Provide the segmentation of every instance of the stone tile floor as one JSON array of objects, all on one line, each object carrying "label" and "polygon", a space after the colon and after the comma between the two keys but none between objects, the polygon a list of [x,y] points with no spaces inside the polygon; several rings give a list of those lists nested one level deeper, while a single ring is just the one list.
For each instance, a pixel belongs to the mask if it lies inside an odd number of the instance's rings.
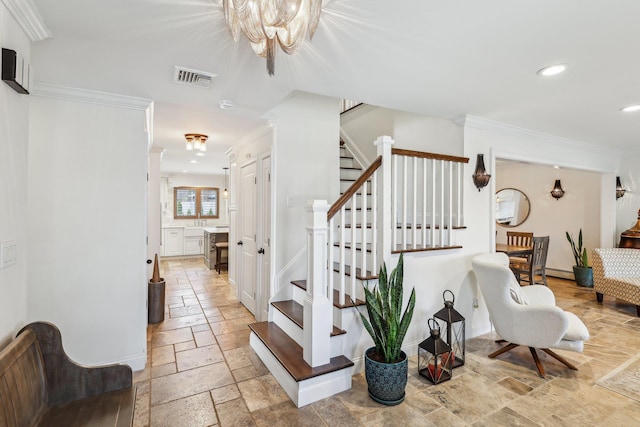
[{"label": "stone tile floor", "polygon": [[640,425],[640,403],[594,384],[600,378],[640,352],[640,319],[635,316],[635,306],[606,297],[603,305],[597,304],[592,290],[577,287],[573,282],[552,278],[549,282],[561,307],[578,315],[586,324],[592,336],[583,353],[559,352],[579,367],[579,371],[571,371],[545,354],[539,353],[548,375],[544,380],[538,377],[528,348],[519,348],[492,360],[485,356],[498,347],[492,334],[467,340],[467,364],[456,370],[453,380],[433,386],[418,376],[416,357],[410,359],[410,374],[405,402],[395,407],[385,407],[374,402],[367,395],[366,382],[362,373],[353,376],[353,389],[297,410],[250,347],[248,324],[254,321],[253,316],[238,302],[236,292],[228,283],[226,273],[220,275],[206,268],[201,259],[180,259],[161,262],[162,277],[167,281],[165,321],[148,327],[148,361],[146,369],[133,375],[137,388],[134,426],[306,426],[396,426],[401,425],[450,426],[511,426]]}]

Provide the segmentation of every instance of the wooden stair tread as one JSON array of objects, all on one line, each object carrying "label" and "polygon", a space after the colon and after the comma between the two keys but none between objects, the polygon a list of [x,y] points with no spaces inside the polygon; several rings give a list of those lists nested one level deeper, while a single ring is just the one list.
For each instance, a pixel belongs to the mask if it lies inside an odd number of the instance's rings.
[{"label": "wooden stair tread", "polygon": [[[361,252],[362,250],[362,244],[360,243],[356,243],[355,250]],[[366,252],[371,253],[371,244],[367,242],[366,247]],[[351,243],[345,243],[344,246],[345,249],[350,250],[351,248]],[[338,248],[341,246],[339,242],[334,242],[333,246]]]},{"label": "wooden stair tread", "polygon": [[[339,292],[334,289],[333,296],[333,303],[334,307],[342,309],[344,308],[348,308],[356,306],[365,305],[365,302],[359,299],[356,299],[355,305],[352,303],[350,295],[345,294],[345,304],[343,305],[339,304]],[[306,291],[306,280],[295,280],[290,283]]]},{"label": "wooden stair tread", "polygon": [[392,254],[406,253],[413,252],[435,251],[453,249],[460,249],[463,247],[458,245],[446,246],[438,246],[432,247],[430,246],[424,247],[420,245],[416,245],[416,248],[410,247],[409,246],[403,250],[401,245],[396,245],[396,249],[392,250]]},{"label": "wooden stair tread", "polygon": [[345,167],[341,166],[340,169],[343,170],[356,170],[361,171],[363,170],[359,167]]},{"label": "wooden stair tread", "polygon": [[[418,229],[422,229],[423,227],[422,225],[418,224],[414,226],[410,224],[407,224],[406,227],[407,230],[415,228]],[[450,229],[457,230],[466,229],[466,226],[454,226]],[[397,231],[403,229],[402,224],[397,224],[396,227]],[[351,228],[351,224],[345,224],[344,227],[347,228]],[[372,225],[370,223],[366,224],[366,228],[371,228]],[[356,228],[363,228],[361,224],[356,224]],[[431,229],[431,225],[426,225],[425,228],[427,229]],[[444,229],[449,229],[449,227],[445,225]],[[440,229],[440,226],[436,226],[435,229]],[[347,210],[351,210],[348,207]],[[366,208],[369,209],[371,208]]]},{"label": "wooden stair tread", "polygon": [[[373,274],[369,271],[365,271],[363,275],[361,269],[357,266],[355,273],[357,279],[362,280],[368,280],[377,279],[378,277],[377,275]],[[345,276],[351,276],[351,266],[345,265]],[[338,262],[334,262],[333,265],[334,272],[340,272],[340,266]]]},{"label": "wooden stair tread", "polygon": [[[272,302],[271,304],[300,328],[303,329],[304,315],[303,306],[292,300],[286,300],[284,301],[280,301]],[[345,334],[347,332],[339,328],[338,328],[334,325],[330,336],[335,336]]]},{"label": "wooden stair tread", "polygon": [[258,322],[248,326],[265,345],[292,377],[298,382],[353,366],[353,362],[344,356],[339,356],[331,358],[329,363],[325,365],[314,367],[309,366],[303,359],[303,349],[298,344],[273,322]]}]

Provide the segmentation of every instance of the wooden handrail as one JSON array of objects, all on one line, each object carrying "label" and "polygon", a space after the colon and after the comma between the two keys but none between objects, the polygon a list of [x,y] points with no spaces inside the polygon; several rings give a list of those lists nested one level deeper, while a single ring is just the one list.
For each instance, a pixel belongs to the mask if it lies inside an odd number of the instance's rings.
[{"label": "wooden handrail", "polygon": [[392,148],[392,155],[398,155],[430,159],[450,161],[454,162],[463,163],[468,163],[470,158],[439,154],[409,150]]},{"label": "wooden handrail", "polygon": [[336,201],[330,208],[327,213],[327,221],[329,221],[347,202],[357,191],[373,174],[382,164],[382,157],[378,156],[374,161],[365,171]]}]

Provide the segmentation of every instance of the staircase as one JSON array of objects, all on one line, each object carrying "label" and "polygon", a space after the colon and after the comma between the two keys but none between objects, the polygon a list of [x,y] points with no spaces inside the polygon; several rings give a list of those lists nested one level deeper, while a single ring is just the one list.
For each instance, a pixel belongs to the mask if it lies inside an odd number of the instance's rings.
[{"label": "staircase", "polygon": [[369,344],[355,308],[364,304],[363,287],[376,282],[378,269],[383,260],[390,261],[392,253],[455,248],[452,231],[462,228],[461,184],[462,166],[468,159],[391,149],[393,139],[381,136],[376,142],[379,156],[364,172],[341,142],[340,151],[340,179],[341,197],[332,205],[316,200],[308,208],[310,219],[307,254],[308,274],[306,280],[296,280],[272,298],[269,315],[270,321],[251,325],[250,344],[295,404],[299,407],[350,389],[355,357],[362,362],[363,346]]}]

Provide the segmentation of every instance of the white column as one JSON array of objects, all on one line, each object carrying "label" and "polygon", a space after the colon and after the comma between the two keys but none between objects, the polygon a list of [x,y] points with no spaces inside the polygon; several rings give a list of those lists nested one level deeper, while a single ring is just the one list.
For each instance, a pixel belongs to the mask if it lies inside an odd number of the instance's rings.
[{"label": "white column", "polygon": [[307,228],[308,236],[308,265],[307,292],[304,303],[303,357],[306,363],[313,367],[330,363],[330,335],[333,323],[332,306],[327,296],[327,248],[328,236],[327,213],[330,207],[326,200],[313,200],[307,204],[306,209],[310,214],[310,224]]},{"label": "white column", "polygon": [[394,140],[389,136],[380,136],[374,143],[377,147],[377,152],[378,156],[382,156],[381,175],[381,182],[378,183],[378,206],[374,206],[373,209],[379,209],[378,214],[378,229],[381,236],[379,257],[383,258],[379,265],[383,262],[389,263],[391,255],[392,233],[395,233],[395,220],[392,216],[392,172],[391,165],[392,157],[391,150]]}]

